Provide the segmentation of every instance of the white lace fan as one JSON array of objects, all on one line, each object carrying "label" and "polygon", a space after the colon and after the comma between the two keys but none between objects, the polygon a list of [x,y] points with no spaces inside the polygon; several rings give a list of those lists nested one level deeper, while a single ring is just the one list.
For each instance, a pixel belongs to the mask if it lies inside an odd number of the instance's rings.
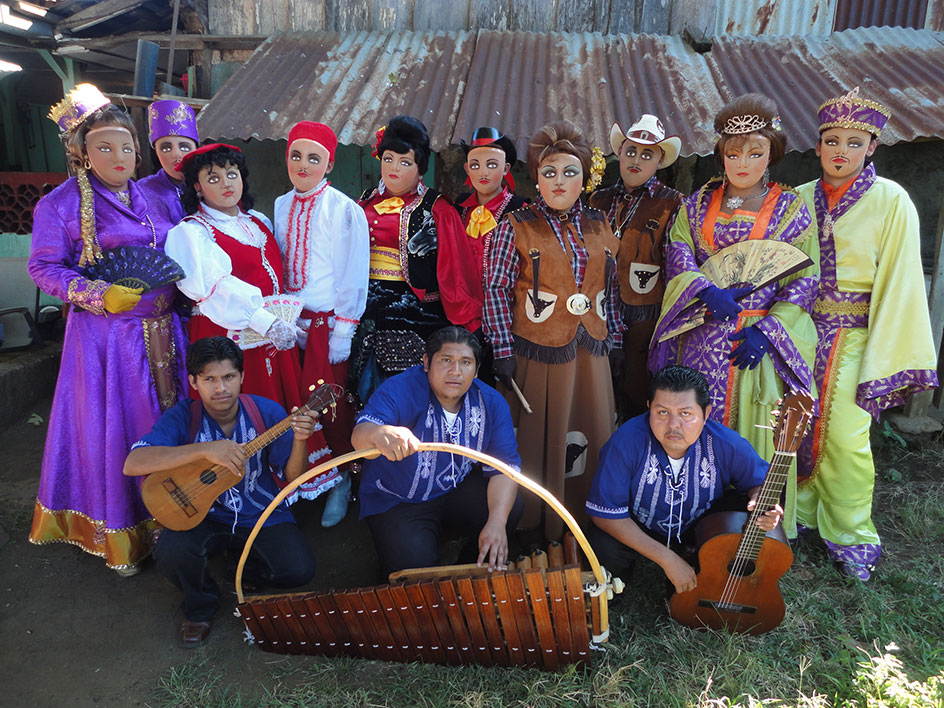
[{"label": "white lace fan", "polygon": [[[748,240],[733,244],[717,252],[702,264],[700,271],[720,288],[751,287],[753,292],[812,265],[813,261],[804,251],[790,244],[774,240]],[[708,312],[707,307],[699,300],[680,313],[677,319],[679,324],[660,337],[660,342],[696,328],[704,323]]]}]

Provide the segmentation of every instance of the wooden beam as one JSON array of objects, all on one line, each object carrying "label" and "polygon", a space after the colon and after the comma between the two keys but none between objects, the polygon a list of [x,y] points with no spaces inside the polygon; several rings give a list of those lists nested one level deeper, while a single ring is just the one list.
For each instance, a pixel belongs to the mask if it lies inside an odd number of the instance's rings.
[{"label": "wooden beam", "polygon": [[93,4],[93,5],[66,18],[56,25],[57,32],[70,31],[79,31],[119,16],[144,4],[148,0],[102,0]]},{"label": "wooden beam", "polygon": [[148,97],[136,96],[129,94],[105,92],[104,95],[117,105],[121,105],[131,107],[147,107],[153,102],[158,100],[171,99],[188,104],[197,113],[210,102],[208,99],[199,99],[176,95],[162,94],[156,97]]},{"label": "wooden beam", "polygon": [[[267,39],[268,35],[213,35],[178,33],[174,41],[175,48],[181,50],[200,51],[204,49],[254,49]],[[135,42],[139,39],[157,43],[163,48],[169,48],[171,41],[171,33],[132,32],[126,34],[95,38],[62,38],[59,42],[59,46],[79,46],[91,49],[109,49],[130,42]]]}]

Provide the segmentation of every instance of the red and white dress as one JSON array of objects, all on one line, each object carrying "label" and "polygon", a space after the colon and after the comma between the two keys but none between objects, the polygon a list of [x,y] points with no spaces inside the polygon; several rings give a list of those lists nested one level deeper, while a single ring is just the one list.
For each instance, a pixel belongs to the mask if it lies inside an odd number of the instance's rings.
[{"label": "red and white dress", "polygon": [[[283,257],[286,292],[301,299],[304,307],[297,324],[306,333],[299,337],[299,346],[303,349],[302,384],[304,389],[320,380],[346,387],[348,380],[348,363],[352,338],[366,305],[369,261],[369,235],[367,222],[363,208],[323,179],[318,186],[306,193],[291,191],[275,200],[275,237]],[[333,416],[325,420],[325,436],[335,457],[351,450],[350,437],[353,427],[353,409],[347,401],[338,402]]]},{"label": "red and white dress", "polygon": [[[165,250],[184,270],[186,277],[177,283],[180,290],[195,302],[190,323],[190,342],[209,336],[229,336],[244,352],[244,377],[242,392],[263,396],[279,403],[288,411],[304,402],[301,395],[301,370],[297,348],[278,352],[265,335],[278,316],[299,308],[298,299],[284,294],[282,258],[272,232],[271,223],[259,211],[240,212],[234,217],[202,204],[197,213],[187,217],[169,232]],[[338,482],[338,474],[334,471],[316,478],[314,485],[302,485],[301,497],[314,498]],[[313,465],[327,460],[331,455],[319,428],[309,440],[309,460]]]}]

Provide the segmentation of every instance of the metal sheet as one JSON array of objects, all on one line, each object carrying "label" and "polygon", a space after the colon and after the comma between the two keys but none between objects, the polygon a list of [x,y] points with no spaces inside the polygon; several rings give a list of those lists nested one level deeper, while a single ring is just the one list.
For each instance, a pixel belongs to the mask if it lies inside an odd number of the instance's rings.
[{"label": "metal sheet", "polygon": [[944,34],[910,29],[869,27],[850,30],[826,36],[792,37],[718,38],[706,58],[721,95],[726,101],[749,91],[764,93],[778,101],[789,150],[805,150],[814,146],[817,136],[817,108],[825,100],[859,86],[861,94],[889,106],[894,114],[880,137],[885,145],[922,137],[944,137],[944,103],[939,99],[944,93]]},{"label": "metal sheet", "polygon": [[474,34],[466,32],[423,32],[369,33],[300,32],[274,35],[261,45],[227,82],[200,115],[198,125],[201,135],[209,137],[284,139],[294,122],[305,119],[322,121],[334,127],[342,144],[371,145],[376,130],[396,114],[410,114],[422,120],[428,129],[434,151],[449,145],[474,46]]},{"label": "metal sheet", "polygon": [[832,29],[837,0],[726,0],[718,3],[715,28],[715,35],[795,35],[828,34]]},{"label": "metal sheet", "polygon": [[928,0],[897,0],[891,3],[879,0],[836,0],[837,7],[835,21],[833,27],[836,31],[862,27],[905,27],[917,29],[925,28]]},{"label": "metal sheet", "polygon": [[663,121],[668,132],[680,135],[683,155],[712,150],[712,117],[722,104],[703,59],[678,37],[647,35],[604,36],[594,33],[569,34],[480,31],[468,79],[468,88],[456,124],[453,141],[468,140],[476,126],[493,125],[514,139],[523,160],[529,136],[543,125],[554,120],[567,119],[581,128],[591,143],[609,152],[609,131],[614,120],[626,127],[643,113],[653,113]]}]

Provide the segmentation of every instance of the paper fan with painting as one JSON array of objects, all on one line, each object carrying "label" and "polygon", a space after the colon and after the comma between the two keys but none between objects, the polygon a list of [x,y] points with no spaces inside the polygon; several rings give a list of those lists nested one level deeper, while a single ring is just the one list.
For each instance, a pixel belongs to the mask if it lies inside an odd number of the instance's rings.
[{"label": "paper fan with painting", "polygon": [[[790,244],[774,240],[748,240],[733,244],[717,252],[703,263],[700,270],[719,288],[750,287],[753,292],[812,265],[813,261],[804,251]],[[708,313],[707,308],[701,301],[697,301],[680,313],[676,319],[677,324],[660,337],[659,341],[665,341],[704,324]]]},{"label": "paper fan with painting", "polygon": [[104,251],[98,261],[87,266],[82,273],[91,280],[102,280],[106,282],[131,288],[143,288],[144,292],[182,280],[186,275],[180,265],[160,250],[144,246],[126,245]]}]

